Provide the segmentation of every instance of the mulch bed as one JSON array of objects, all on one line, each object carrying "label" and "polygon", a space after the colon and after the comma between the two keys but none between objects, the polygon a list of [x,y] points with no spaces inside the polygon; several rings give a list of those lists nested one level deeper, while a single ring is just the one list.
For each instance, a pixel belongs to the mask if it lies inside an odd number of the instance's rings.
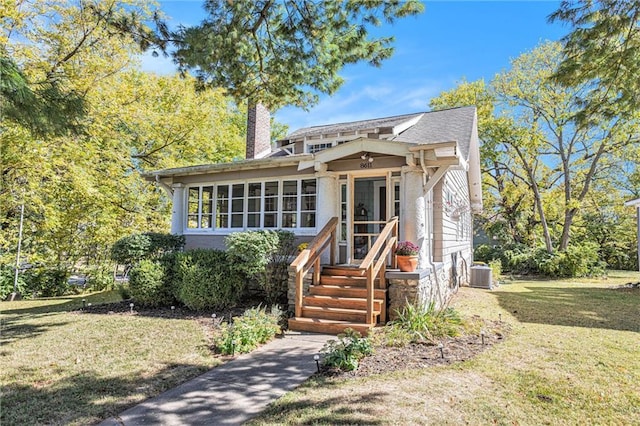
[{"label": "mulch bed", "polygon": [[[323,376],[345,378],[362,377],[396,371],[412,370],[441,365],[447,365],[468,360],[491,347],[504,341],[510,330],[509,324],[499,321],[483,321],[485,330],[484,343],[481,335],[466,335],[453,338],[445,338],[436,343],[427,342],[419,343],[413,343],[403,347],[375,347],[373,354],[360,360],[358,370],[346,372],[330,367],[322,366],[319,374]],[[437,343],[442,343],[443,347],[441,351]]]},{"label": "mulch bed", "polygon": [[[475,316],[474,321],[480,321],[485,332],[484,343],[481,335],[465,335],[453,338],[445,338],[435,343],[429,342],[413,343],[403,347],[376,347],[373,354],[361,360],[357,371],[347,372],[321,365],[320,375],[327,377],[354,378],[396,371],[424,368],[440,365],[447,365],[468,360],[491,347],[504,341],[510,330],[509,324],[501,321],[485,321]],[[259,301],[248,301],[239,306],[214,312],[210,311],[193,311],[177,306],[173,309],[169,308],[147,308],[134,305],[132,310],[130,300],[120,302],[88,306],[75,312],[79,314],[132,315],[178,319],[189,319],[197,321],[203,328],[210,343],[221,321],[229,321],[231,317],[240,316],[248,309],[259,305]],[[438,343],[443,343],[443,348],[441,353]],[[211,345],[211,350],[215,353],[215,348]]]}]

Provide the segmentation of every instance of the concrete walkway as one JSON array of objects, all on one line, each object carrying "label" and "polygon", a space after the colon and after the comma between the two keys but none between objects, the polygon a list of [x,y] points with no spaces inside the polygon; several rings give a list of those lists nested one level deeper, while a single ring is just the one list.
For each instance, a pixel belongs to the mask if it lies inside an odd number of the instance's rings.
[{"label": "concrete walkway", "polygon": [[299,333],[286,333],[285,338],[277,338],[252,353],[242,355],[194,379],[125,411],[118,416],[106,420],[99,425],[106,426],[127,425],[240,425],[265,409],[267,405],[298,386],[313,374],[317,369],[313,356],[319,352],[327,341],[336,336]]}]

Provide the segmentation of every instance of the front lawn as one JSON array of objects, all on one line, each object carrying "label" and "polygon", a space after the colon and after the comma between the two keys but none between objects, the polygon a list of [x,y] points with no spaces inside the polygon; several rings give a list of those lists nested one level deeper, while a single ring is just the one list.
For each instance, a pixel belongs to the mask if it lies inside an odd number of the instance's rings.
[{"label": "front lawn", "polygon": [[[111,313],[98,309],[96,304],[120,300],[115,291],[88,295],[0,303],[2,326],[0,384],[2,388],[0,413],[0,425],[58,424],[92,424],[114,415],[131,406],[202,373],[220,362],[211,352],[205,327],[198,321],[178,317],[145,315],[134,308],[134,313]],[[80,311],[83,297],[94,306],[86,312]]]},{"label": "front lawn", "polygon": [[500,318],[511,325],[511,331],[504,343],[494,346],[470,361],[460,363],[350,379],[318,377],[278,401],[266,412],[254,420],[253,424],[494,424],[515,425],[640,424],[640,289],[613,289],[621,284],[640,281],[640,274],[631,272],[611,272],[607,280],[583,280],[549,281],[519,279],[508,281],[494,291],[464,288],[454,297],[453,306],[464,315],[477,315],[490,320]]}]

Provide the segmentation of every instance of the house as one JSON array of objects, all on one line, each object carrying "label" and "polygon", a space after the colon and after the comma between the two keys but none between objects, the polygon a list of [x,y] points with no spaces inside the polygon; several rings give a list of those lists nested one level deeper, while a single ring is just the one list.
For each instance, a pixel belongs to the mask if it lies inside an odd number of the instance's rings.
[{"label": "house", "polygon": [[[482,202],[476,108],[472,106],[304,128],[271,145],[268,110],[259,105],[249,111],[246,160],[236,162],[161,170],[145,175],[167,190],[173,200],[172,233],[184,234],[187,248],[224,248],[225,235],[238,231],[264,229],[283,229],[292,231],[300,242],[310,242],[309,247],[292,263],[289,302],[296,311],[289,328],[314,331],[337,332],[348,326],[364,331],[377,323],[383,322],[409,301],[444,305],[458,285],[467,283],[472,262],[472,213],[482,209]],[[397,241],[411,241],[420,247],[417,271],[401,272],[394,269],[396,259],[392,252]]]},{"label": "house", "polygon": [[638,257],[638,269],[640,272],[640,198],[635,199],[631,200],[625,202],[625,206],[630,207],[635,207],[636,209],[637,232]]}]

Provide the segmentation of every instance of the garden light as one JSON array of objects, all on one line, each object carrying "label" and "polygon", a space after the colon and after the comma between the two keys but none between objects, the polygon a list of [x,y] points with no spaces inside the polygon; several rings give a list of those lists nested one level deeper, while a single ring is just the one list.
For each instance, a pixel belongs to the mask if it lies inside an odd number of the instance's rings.
[{"label": "garden light", "polygon": [[444,353],[443,348],[444,350],[444,345],[441,343],[438,344],[438,349],[440,350],[441,358],[444,359]]},{"label": "garden light", "polygon": [[313,358],[316,363],[317,371],[319,374],[320,372],[320,366],[319,361],[320,357],[317,353]]}]

